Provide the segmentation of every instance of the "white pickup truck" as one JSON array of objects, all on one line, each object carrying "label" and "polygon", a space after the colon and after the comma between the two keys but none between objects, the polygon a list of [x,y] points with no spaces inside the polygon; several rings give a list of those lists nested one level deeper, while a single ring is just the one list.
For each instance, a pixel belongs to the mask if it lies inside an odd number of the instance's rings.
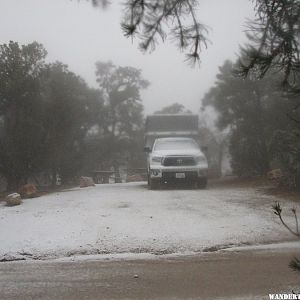
[{"label": "white pickup truck", "polygon": [[154,115],[148,117],[146,123],[145,146],[145,151],[148,152],[147,163],[148,184],[150,189],[156,189],[162,184],[171,182],[180,183],[191,183],[200,188],[205,188],[207,184],[207,180],[208,166],[206,158],[199,145],[196,141],[199,136],[198,131],[198,116],[194,115]]}]

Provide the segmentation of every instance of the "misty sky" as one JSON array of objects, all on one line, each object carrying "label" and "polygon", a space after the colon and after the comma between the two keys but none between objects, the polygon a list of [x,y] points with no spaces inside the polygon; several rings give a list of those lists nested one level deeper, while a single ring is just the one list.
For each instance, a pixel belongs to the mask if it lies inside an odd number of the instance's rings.
[{"label": "misty sky", "polygon": [[240,43],[243,44],[246,40],[244,32],[246,18],[253,18],[252,0],[200,0],[200,5],[198,13],[200,20],[211,28],[209,38],[212,43],[202,54],[200,67],[192,68],[184,62],[185,57],[170,43],[161,44],[152,54],[143,54],[138,50],[137,43],[123,37],[120,27],[121,11],[122,7],[118,1],[110,1],[115,3],[106,10],[95,8],[85,1],[69,0],[0,0],[0,43],[6,43],[10,40],[17,41],[22,44],[38,41],[44,45],[48,52],[48,61],[58,60],[68,65],[70,69],[85,79],[90,86],[97,87],[95,79],[95,62],[99,60],[104,61],[110,60],[117,65],[130,66],[142,69],[144,77],[152,83],[147,90],[142,93],[146,113],[150,113],[174,102],[182,103],[189,109],[197,113],[200,107],[200,101],[206,91],[213,85],[218,68],[226,59],[236,59]]}]

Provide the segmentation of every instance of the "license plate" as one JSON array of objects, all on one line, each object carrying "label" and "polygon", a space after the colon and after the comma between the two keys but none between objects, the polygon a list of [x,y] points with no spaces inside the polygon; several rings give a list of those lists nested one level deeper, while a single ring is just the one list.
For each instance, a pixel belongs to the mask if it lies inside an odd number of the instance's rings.
[{"label": "license plate", "polygon": [[185,173],[176,173],[175,176],[177,178],[185,178]]}]

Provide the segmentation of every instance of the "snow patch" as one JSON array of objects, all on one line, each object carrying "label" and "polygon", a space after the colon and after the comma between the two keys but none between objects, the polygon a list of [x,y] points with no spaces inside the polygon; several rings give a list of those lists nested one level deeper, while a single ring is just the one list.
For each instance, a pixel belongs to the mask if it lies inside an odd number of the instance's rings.
[{"label": "snow patch", "polygon": [[83,189],[77,188],[47,195],[38,198],[26,199],[20,207],[10,207],[0,204],[0,257],[21,255],[27,259],[42,259],[88,255],[99,255],[131,253],[135,254],[148,253],[152,255],[161,255],[192,252],[196,253],[216,251],[225,247],[230,247],[247,243],[256,244],[286,239],[289,235],[272,212],[271,207],[277,198],[265,195],[254,189],[240,189],[221,188],[202,190],[168,190],[148,191],[144,183],[98,185],[94,187]]}]

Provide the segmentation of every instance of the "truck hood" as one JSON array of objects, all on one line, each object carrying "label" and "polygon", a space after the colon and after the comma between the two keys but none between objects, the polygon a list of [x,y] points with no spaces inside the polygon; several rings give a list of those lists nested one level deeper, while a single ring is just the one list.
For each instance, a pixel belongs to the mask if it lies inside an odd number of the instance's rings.
[{"label": "truck hood", "polygon": [[195,149],[191,149],[185,150],[187,149],[183,149],[181,150],[167,150],[153,151],[151,154],[152,157],[155,156],[163,157],[168,156],[204,156],[204,154],[199,150]]}]

